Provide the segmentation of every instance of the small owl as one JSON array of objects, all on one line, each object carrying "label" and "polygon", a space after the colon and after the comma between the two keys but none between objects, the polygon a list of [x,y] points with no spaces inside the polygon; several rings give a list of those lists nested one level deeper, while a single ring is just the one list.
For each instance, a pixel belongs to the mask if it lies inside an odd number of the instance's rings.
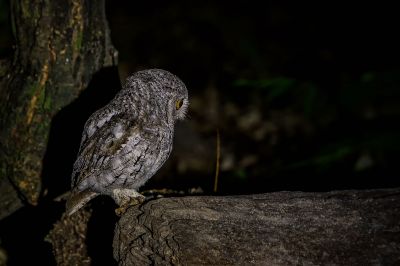
[{"label": "small owl", "polygon": [[67,212],[70,216],[93,198],[100,194],[110,195],[121,208],[126,207],[133,200],[143,201],[143,196],[137,192],[144,183],[155,174],[168,158],[172,149],[175,121],[184,119],[189,105],[187,88],[180,79],[167,71],[158,69],[152,69],[137,72],[128,78],[122,89],[111,102],[91,115],[84,127],[79,153],[73,167],[71,196],[67,203]]}]

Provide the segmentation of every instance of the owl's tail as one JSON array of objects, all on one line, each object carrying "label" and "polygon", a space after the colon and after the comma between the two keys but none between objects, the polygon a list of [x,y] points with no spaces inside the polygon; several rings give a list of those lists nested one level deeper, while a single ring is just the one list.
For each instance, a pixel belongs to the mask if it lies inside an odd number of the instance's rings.
[{"label": "owl's tail", "polygon": [[67,215],[71,215],[77,211],[85,205],[85,204],[98,195],[98,193],[91,191],[86,190],[86,191],[77,192],[72,191],[71,195],[66,204],[66,211]]}]

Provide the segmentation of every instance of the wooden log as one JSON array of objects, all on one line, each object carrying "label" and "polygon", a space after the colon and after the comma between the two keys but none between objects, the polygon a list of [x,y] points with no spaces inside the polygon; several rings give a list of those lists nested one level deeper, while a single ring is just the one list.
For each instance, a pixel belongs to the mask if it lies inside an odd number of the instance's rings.
[{"label": "wooden log", "polygon": [[139,207],[132,207],[123,215],[116,226],[113,245],[115,258],[120,265],[400,265],[400,189],[388,189],[384,190],[354,191],[343,191],[323,193],[281,192],[256,195],[219,197],[215,196],[171,198],[163,198],[151,201]]}]

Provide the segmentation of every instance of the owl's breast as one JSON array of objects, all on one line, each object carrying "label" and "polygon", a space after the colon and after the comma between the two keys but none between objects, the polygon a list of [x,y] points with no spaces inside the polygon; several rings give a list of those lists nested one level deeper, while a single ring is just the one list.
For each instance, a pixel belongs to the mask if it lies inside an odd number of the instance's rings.
[{"label": "owl's breast", "polygon": [[168,128],[164,128],[160,127],[148,143],[148,148],[146,156],[145,161],[143,176],[140,183],[137,185],[141,186],[157,172],[163,165],[169,157],[172,150],[173,144],[173,132]]}]

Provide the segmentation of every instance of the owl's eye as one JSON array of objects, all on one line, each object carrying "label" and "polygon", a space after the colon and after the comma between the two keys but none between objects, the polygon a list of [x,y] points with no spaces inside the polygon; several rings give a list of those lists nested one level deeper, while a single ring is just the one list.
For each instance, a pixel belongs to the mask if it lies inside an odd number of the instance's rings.
[{"label": "owl's eye", "polygon": [[183,99],[180,99],[176,101],[176,110],[178,110],[182,107],[183,103]]}]

